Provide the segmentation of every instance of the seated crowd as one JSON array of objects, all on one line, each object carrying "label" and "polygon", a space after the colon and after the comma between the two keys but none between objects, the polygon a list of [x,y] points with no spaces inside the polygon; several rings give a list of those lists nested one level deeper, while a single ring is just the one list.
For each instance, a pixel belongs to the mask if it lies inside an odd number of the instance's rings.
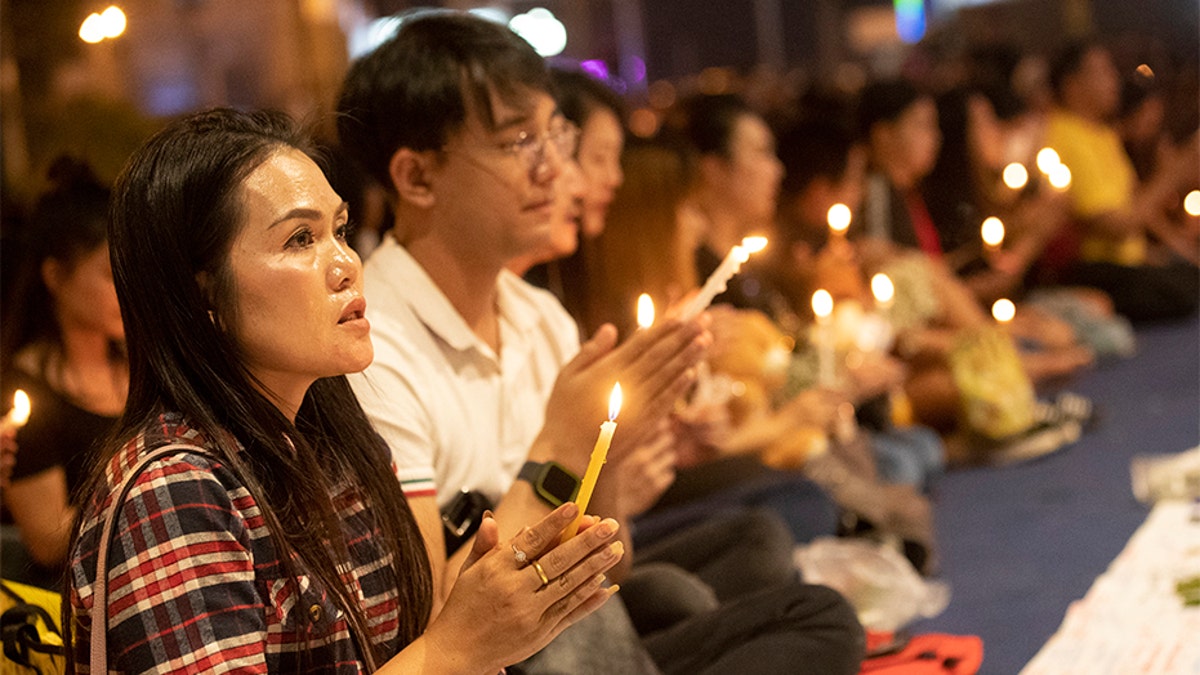
[{"label": "seated crowd", "polygon": [[[1200,296],[1200,220],[1183,214],[1183,194],[1200,187],[1195,120],[1160,114],[1193,73],[1159,71],[1154,82],[1119,63],[1100,40],[1075,43],[1043,62],[1045,77],[1031,84],[1016,76],[1040,57],[996,49],[958,55],[951,71],[790,90],[734,79],[719,93],[680,81],[669,105],[638,110],[600,79],[546,62],[507,28],[464,13],[434,12],[407,19],[395,36],[350,66],[337,101],[337,138],[310,140],[280,113],[209,110],[170,123],[137,151],[111,188],[73,158],[56,162],[49,189],[21,222],[22,270],[4,296],[2,400],[23,389],[35,403],[28,424],[3,430],[4,577],[62,591],[73,666],[143,672],[226,670],[507,673],[858,673],[873,637],[838,590],[805,582],[794,551],[825,537],[865,538],[896,549],[923,576],[939,574],[933,505],[940,475],[961,465],[1021,462],[1069,446],[1094,423],[1094,403],[1069,391],[1077,372],[1133,353],[1136,323],[1195,315]],[[753,237],[766,237],[705,306],[701,289]],[[593,493],[593,447],[602,421],[617,422]],[[641,295],[653,302],[655,318],[638,316]],[[623,401],[610,410],[609,394],[619,382]],[[572,501],[590,495],[586,517]]]}]

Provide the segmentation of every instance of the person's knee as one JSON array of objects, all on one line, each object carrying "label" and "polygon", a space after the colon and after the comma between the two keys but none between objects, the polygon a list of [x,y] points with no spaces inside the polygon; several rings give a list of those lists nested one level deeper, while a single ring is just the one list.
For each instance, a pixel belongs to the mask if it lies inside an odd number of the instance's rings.
[{"label": "person's knee", "polygon": [[834,659],[850,668],[847,672],[857,672],[858,665],[864,656],[866,643],[865,632],[853,607],[846,598],[832,588],[820,585],[805,584],[797,586],[795,592],[799,601],[791,607],[793,616],[814,639],[819,639],[827,645],[827,654],[845,656]]}]

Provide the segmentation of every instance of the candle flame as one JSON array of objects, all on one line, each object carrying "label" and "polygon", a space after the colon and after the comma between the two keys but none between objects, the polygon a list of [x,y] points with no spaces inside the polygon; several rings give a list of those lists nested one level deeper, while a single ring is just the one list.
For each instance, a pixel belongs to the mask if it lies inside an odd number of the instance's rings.
[{"label": "candle flame", "polygon": [[637,325],[641,328],[648,328],[653,325],[655,318],[655,309],[654,304],[650,296],[643,292],[638,298],[636,309]]},{"label": "candle flame", "polygon": [[998,247],[1002,244],[1005,237],[1005,228],[1002,222],[999,218],[993,216],[985,219],[981,226],[981,236],[984,243],[990,247]]},{"label": "candle flame", "polygon": [[1009,163],[1003,170],[1002,177],[1006,186],[1015,190],[1023,188],[1028,183],[1028,171],[1024,165],[1017,162]]},{"label": "candle flame", "polygon": [[609,405],[609,420],[614,421],[619,413],[622,403],[623,398],[622,391],[620,384],[616,382],[610,396]]},{"label": "candle flame", "polygon": [[[889,303],[894,297],[895,288],[893,283],[887,275],[882,273],[876,273],[871,279],[871,287],[872,293],[878,303],[884,304]],[[815,307],[815,295],[814,297],[814,309]]]},{"label": "candle flame", "polygon": [[1064,164],[1059,164],[1052,167],[1048,175],[1048,180],[1053,187],[1059,189],[1064,189],[1070,186],[1072,178],[1070,169]]},{"label": "candle flame", "polygon": [[992,315],[999,323],[1006,323],[1012,320],[1015,316],[1015,306],[1013,302],[1006,298],[996,300],[992,307]]},{"label": "candle flame", "polygon": [[812,307],[815,315],[819,318],[823,318],[827,317],[832,313],[833,307],[833,300],[831,295],[826,289],[819,289],[812,295]]},{"label": "candle flame", "polygon": [[10,420],[17,425],[24,425],[28,420],[31,410],[31,403],[27,393],[18,388],[14,394],[13,403]]},{"label": "candle flame", "polygon": [[1036,154],[1036,164],[1039,170],[1043,173],[1049,175],[1055,166],[1061,164],[1061,159],[1058,153],[1053,149],[1048,147],[1044,147]]},{"label": "candle flame", "polygon": [[828,209],[827,216],[827,221],[830,228],[840,234],[845,233],[851,223],[852,217],[851,211],[847,205],[840,203],[835,203]]},{"label": "candle flame", "polygon": [[1187,194],[1184,200],[1184,210],[1191,216],[1200,216],[1200,190],[1193,190]]},{"label": "candle flame", "polygon": [[767,246],[768,242],[767,238],[762,236],[751,236],[743,238],[741,245],[746,253],[756,253],[762,250]]}]

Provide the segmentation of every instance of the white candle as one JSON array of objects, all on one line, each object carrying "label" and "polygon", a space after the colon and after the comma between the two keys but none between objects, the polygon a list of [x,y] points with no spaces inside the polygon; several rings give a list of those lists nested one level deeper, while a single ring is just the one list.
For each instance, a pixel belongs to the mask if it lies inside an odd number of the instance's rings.
[{"label": "white candle", "polygon": [[683,320],[687,321],[692,319],[707,308],[715,297],[726,290],[728,282],[740,269],[741,265],[749,259],[750,254],[760,251],[767,245],[767,239],[763,237],[745,237],[740,244],[734,246],[719,266],[707,279],[697,295],[685,306],[680,315]]},{"label": "white candle", "polygon": [[636,318],[639,329],[649,328],[653,325],[655,318],[655,308],[651,298],[647,293],[642,293],[638,298],[636,310]]},{"label": "white candle", "polygon": [[622,395],[621,388],[618,381],[614,387],[610,396],[609,405],[609,419],[601,424],[600,432],[592,452],[587,469],[581,482],[580,489],[575,501],[578,506],[578,513],[575,519],[565,531],[562,537],[563,543],[576,535],[595,487],[601,469],[606,460],[607,455],[616,427],[615,419],[620,409],[622,401]]},{"label": "white candle", "polygon": [[816,320],[814,341],[817,349],[818,365],[818,382],[820,386],[828,387],[834,385],[834,345],[831,322],[830,318],[833,310],[833,300],[831,295],[826,289],[819,289],[812,296],[812,306]]},{"label": "white candle", "polygon": [[6,433],[10,431],[19,429],[25,425],[28,420],[31,410],[31,404],[28,396],[23,390],[19,389],[14,393],[13,406],[0,422],[0,433]]}]

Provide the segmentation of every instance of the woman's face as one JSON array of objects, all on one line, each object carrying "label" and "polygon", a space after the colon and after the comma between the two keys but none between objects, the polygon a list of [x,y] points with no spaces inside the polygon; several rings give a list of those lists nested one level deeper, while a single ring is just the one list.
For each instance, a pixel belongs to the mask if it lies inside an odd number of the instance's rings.
[{"label": "woman's face", "polygon": [[231,330],[248,368],[274,397],[297,408],[310,384],[319,378],[361,371],[373,360],[373,350],[362,291],[361,260],[346,242],[348,216],[346,203],[336,194],[317,165],[302,152],[290,148],[275,152],[248,176],[241,187],[243,224],[231,247],[228,264],[233,283],[233,316],[220,311],[222,321],[232,321]]},{"label": "woman's face", "polygon": [[736,210],[747,225],[753,227],[769,221],[775,214],[780,184],[783,177],[783,167],[775,152],[775,142],[773,134],[765,122],[756,115],[742,115],[736,120],[730,137],[724,182],[720,192]]},{"label": "woman's face", "polygon": [[43,269],[45,282],[54,299],[61,327],[64,331],[81,330],[99,333],[112,340],[124,340],[124,333],[118,300],[114,285],[107,243],[79,257],[70,265],[52,259],[47,261]]},{"label": "woman's face", "polygon": [[939,128],[936,104],[932,98],[922,97],[909,106],[894,122],[894,130],[898,145],[898,154],[905,159],[909,175],[915,180],[919,180],[929,174],[935,165],[941,144],[941,133]]},{"label": "woman's face", "polygon": [[623,182],[621,163],[624,135],[620,122],[616,115],[606,108],[597,108],[587,119],[582,127],[578,153],[578,160],[584,183],[582,230],[585,237],[594,238],[603,232],[606,216],[616,190]]}]

